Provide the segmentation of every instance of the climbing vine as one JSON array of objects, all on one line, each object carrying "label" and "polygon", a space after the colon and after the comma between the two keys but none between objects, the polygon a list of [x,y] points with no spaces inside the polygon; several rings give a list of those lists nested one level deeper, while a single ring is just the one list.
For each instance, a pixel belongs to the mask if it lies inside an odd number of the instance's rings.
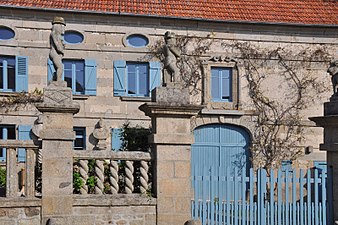
[{"label": "climbing vine", "polygon": [[282,160],[286,159],[291,160],[295,159],[302,154],[303,149],[299,146],[305,139],[305,134],[303,112],[308,109],[314,101],[328,91],[328,85],[324,83],[326,79],[322,79],[316,74],[311,73],[307,68],[311,68],[312,64],[318,63],[327,64],[331,59],[329,54],[325,47],[321,46],[314,46],[297,50],[296,46],[288,46],[272,48],[263,48],[248,42],[223,43],[224,48],[231,51],[235,55],[237,55],[239,63],[243,70],[243,76],[247,82],[248,94],[251,100],[251,105],[257,116],[254,117],[253,140],[253,144],[251,148],[253,161],[256,167],[274,168],[279,166]]},{"label": "climbing vine", "polygon": [[[177,65],[180,71],[181,76],[183,80],[185,87],[189,87],[191,94],[195,95],[201,92],[201,88],[200,84],[202,79],[202,72],[201,67],[203,62],[202,58],[210,49],[213,42],[211,38],[214,34],[212,33],[204,37],[188,36],[184,36],[176,35],[176,42],[177,46],[181,51],[181,55],[177,62]],[[164,44],[164,40],[158,40],[155,44],[149,47],[150,54],[147,56],[148,60],[154,57],[162,61],[164,60],[163,49]]]}]

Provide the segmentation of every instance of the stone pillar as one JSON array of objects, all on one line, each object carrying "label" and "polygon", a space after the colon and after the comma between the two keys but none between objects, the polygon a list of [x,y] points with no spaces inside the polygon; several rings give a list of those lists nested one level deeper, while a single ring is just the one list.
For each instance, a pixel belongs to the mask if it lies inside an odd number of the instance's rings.
[{"label": "stone pillar", "polygon": [[148,139],[153,145],[154,163],[154,187],[157,198],[157,225],[180,224],[184,224],[187,220],[191,219],[191,199],[193,195],[191,185],[190,159],[191,155],[190,149],[193,142],[193,136],[190,123],[191,117],[198,114],[202,107],[189,104],[189,93],[188,89],[182,89],[181,86],[173,84],[166,87],[157,88],[152,94],[154,102],[144,104],[140,108],[147,116],[151,117],[153,133]]},{"label": "stone pillar", "polygon": [[71,220],[73,201],[73,195],[72,197],[73,187],[72,183],[73,177],[73,143],[75,136],[73,129],[73,115],[79,111],[79,106],[72,101],[72,90],[64,85],[53,82],[44,90],[44,102],[36,105],[39,111],[43,113],[43,128],[40,133],[42,141],[42,224],[46,224],[47,220],[55,222],[52,224],[65,225],[72,224]]},{"label": "stone pillar", "polygon": [[329,167],[332,167],[333,171],[333,208],[334,218],[335,224],[338,224],[338,134],[338,96],[332,96],[329,102],[324,103],[324,116],[320,117],[313,117],[309,119],[315,122],[317,126],[324,127],[324,143],[320,145],[320,150],[327,151],[327,163]]}]

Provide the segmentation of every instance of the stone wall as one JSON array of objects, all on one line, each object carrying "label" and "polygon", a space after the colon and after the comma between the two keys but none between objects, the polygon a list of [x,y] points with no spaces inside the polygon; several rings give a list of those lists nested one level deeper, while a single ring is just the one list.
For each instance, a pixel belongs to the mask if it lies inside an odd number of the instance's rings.
[{"label": "stone wall", "polygon": [[5,198],[7,199],[1,199],[0,208],[0,224],[5,225],[39,225],[41,218],[41,200],[33,200],[15,199],[11,199]]}]

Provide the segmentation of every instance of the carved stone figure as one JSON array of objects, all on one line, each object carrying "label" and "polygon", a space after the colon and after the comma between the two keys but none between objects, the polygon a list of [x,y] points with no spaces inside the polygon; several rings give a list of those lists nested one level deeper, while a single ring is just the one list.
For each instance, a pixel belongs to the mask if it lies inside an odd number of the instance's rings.
[{"label": "carved stone figure", "polygon": [[94,138],[97,140],[96,149],[99,150],[105,150],[107,148],[106,139],[107,139],[109,134],[109,130],[107,128],[104,124],[104,122],[102,118],[101,117],[98,123],[96,128],[94,129],[93,134]]},{"label": "carved stone figure", "polygon": [[40,138],[40,133],[43,128],[43,123],[42,118],[43,118],[42,114],[40,115],[39,115],[37,119],[36,119],[32,128],[32,133],[38,138]]},{"label": "carved stone figure", "polygon": [[177,48],[176,43],[176,38],[175,33],[168,31],[167,30],[164,37],[165,41],[165,45],[163,49],[164,57],[165,55],[164,64],[164,84],[170,83],[173,82],[179,82],[181,81],[179,68],[177,66],[177,61],[179,58],[181,54],[181,52],[179,48]]},{"label": "carved stone figure", "polygon": [[50,50],[49,57],[53,63],[56,73],[56,81],[62,81],[62,59],[64,55],[64,45],[62,36],[64,35],[66,25],[64,19],[61,17],[54,17],[53,21],[52,22],[52,30],[50,36]]},{"label": "carved stone figure", "polygon": [[331,62],[329,67],[327,71],[332,77],[331,78],[332,83],[333,87],[333,95],[336,96],[338,95],[337,93],[338,83],[338,60],[335,60]]}]

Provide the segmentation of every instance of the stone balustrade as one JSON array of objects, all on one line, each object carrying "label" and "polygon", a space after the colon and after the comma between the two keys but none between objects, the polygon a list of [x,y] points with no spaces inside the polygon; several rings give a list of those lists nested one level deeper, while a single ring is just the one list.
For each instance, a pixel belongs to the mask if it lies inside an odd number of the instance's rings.
[{"label": "stone balustrade", "polygon": [[134,193],[149,194],[151,186],[150,172],[151,162],[151,157],[150,153],[133,151],[125,152],[101,151],[74,151],[74,172],[80,175],[79,179],[80,179],[81,187],[74,192],[82,195],[91,194],[95,194],[99,195],[106,194],[132,194]]},{"label": "stone balustrade", "polygon": [[[36,177],[35,172],[37,163],[36,156],[38,152],[38,147],[31,141],[5,140],[0,140],[0,148],[6,148],[6,197],[10,198],[19,197],[35,197],[36,193]],[[18,148],[26,150],[26,158],[24,162],[18,162]]]}]

